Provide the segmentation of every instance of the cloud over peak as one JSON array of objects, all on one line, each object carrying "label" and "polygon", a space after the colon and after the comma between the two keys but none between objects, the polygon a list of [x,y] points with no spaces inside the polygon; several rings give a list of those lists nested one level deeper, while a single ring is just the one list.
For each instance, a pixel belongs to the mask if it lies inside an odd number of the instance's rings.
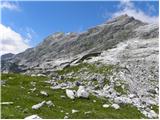
[{"label": "cloud over peak", "polygon": [[119,11],[115,12],[112,16],[112,17],[116,17],[121,15],[126,14],[130,16],[134,16],[133,17],[147,23],[158,23],[159,21],[159,16],[151,16],[150,13],[154,10],[155,10],[154,6],[152,6],[148,4],[149,11],[148,15],[147,13],[142,11],[142,10],[135,7],[134,3],[129,0],[121,0],[120,5],[118,6],[120,9]]}]

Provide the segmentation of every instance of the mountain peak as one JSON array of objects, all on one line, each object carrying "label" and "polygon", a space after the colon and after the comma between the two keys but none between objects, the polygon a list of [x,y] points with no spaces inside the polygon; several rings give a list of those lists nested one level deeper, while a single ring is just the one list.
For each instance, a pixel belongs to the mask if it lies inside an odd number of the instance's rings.
[{"label": "mountain peak", "polygon": [[113,18],[107,21],[107,23],[112,23],[120,21],[131,21],[135,20],[135,18],[131,16],[129,16],[126,14],[116,17]]}]

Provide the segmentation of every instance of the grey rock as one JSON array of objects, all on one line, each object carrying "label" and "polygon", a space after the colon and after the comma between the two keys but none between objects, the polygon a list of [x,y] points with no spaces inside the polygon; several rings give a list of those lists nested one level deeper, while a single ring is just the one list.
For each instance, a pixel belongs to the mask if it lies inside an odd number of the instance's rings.
[{"label": "grey rock", "polygon": [[89,97],[89,93],[85,88],[84,86],[79,86],[79,89],[77,91],[77,97],[88,98]]},{"label": "grey rock", "polygon": [[34,119],[43,119],[37,115],[32,115],[30,116],[23,118],[27,120]]},{"label": "grey rock", "polygon": [[79,110],[72,109],[72,112],[73,114],[79,112]]},{"label": "grey rock", "polygon": [[32,106],[32,109],[35,110],[36,110],[42,107],[46,102],[47,101],[42,101],[42,102]]},{"label": "grey rock", "polygon": [[45,96],[49,96],[47,92],[45,91],[40,91],[41,94]]},{"label": "grey rock", "polygon": [[66,93],[67,97],[69,97],[71,99],[76,99],[74,98],[78,95],[76,95],[76,91],[72,90],[66,89]]},{"label": "grey rock", "polygon": [[117,104],[112,104],[111,107],[113,107],[115,109],[119,109],[121,107]]},{"label": "grey rock", "polygon": [[107,108],[111,105],[106,104],[101,105],[105,108]]},{"label": "grey rock", "polygon": [[48,101],[45,103],[49,106],[47,107],[55,106],[52,101]]}]

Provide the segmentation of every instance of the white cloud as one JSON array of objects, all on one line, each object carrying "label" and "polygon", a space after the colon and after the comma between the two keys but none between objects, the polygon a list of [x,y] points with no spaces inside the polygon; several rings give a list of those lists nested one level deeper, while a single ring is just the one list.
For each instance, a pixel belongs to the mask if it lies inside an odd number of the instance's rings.
[{"label": "white cloud", "polygon": [[1,10],[2,9],[6,9],[19,11],[20,9],[18,5],[19,4],[17,4],[14,2],[15,3],[7,1],[2,1],[0,5]]},{"label": "white cloud", "polygon": [[24,38],[18,33],[13,30],[9,27],[3,26],[5,25],[0,24],[0,32],[1,30],[0,37],[0,51],[1,51],[0,55],[7,53],[12,53],[16,54],[23,51],[28,48],[31,47],[23,41],[26,39]]},{"label": "white cloud", "polygon": [[119,16],[124,14],[128,14],[129,16],[133,16],[135,18],[147,23],[158,23],[159,21],[159,16],[150,16],[152,15],[148,14],[154,10],[153,6],[150,6],[149,12],[147,15],[147,12],[143,12],[143,11],[135,7],[135,5],[129,0],[122,0],[119,6],[117,6],[121,8],[121,10],[116,12],[111,16],[114,17]]}]

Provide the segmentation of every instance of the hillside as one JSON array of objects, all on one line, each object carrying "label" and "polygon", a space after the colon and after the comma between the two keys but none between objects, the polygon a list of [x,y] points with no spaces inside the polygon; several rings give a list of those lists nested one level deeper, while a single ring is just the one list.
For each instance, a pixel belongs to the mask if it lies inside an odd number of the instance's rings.
[{"label": "hillside", "polygon": [[[159,31],[158,32],[159,26],[156,24],[152,24],[144,23],[134,18],[127,15],[123,15],[92,28],[87,31],[79,34],[75,33],[70,33],[66,34],[59,32],[53,34],[44,39],[44,41],[34,48],[30,48],[23,52],[15,55],[11,54],[3,55],[1,59],[2,71],[4,73],[10,73],[8,74],[2,74],[2,78],[1,85],[3,82],[2,91],[2,102],[11,101],[14,105],[2,106],[2,118],[17,118],[15,117],[23,118],[33,114],[37,114],[42,118],[63,118],[67,116],[66,118],[158,118],[159,110],[158,111],[159,103],[158,105],[159,95],[159,63],[158,59],[159,55],[158,37]],[[19,104],[23,109],[28,109],[26,113],[21,113],[16,117],[14,111]],[[37,110],[30,109],[35,105],[43,101],[45,101],[42,107]],[[47,101],[52,100],[56,107],[47,107]],[[17,97],[13,96],[9,97],[12,92],[10,91],[15,91]],[[49,96],[42,95],[40,91],[45,91]],[[28,101],[26,105],[22,105],[21,101],[25,101],[25,99]],[[21,88],[25,90],[24,93],[18,92]],[[30,85],[33,81],[38,85],[34,86]],[[61,96],[64,96],[65,101],[61,100]],[[75,109],[79,111],[70,112]],[[22,97],[18,96],[23,93]],[[48,110],[47,114],[43,113]],[[30,89],[37,89],[33,91]],[[58,112],[62,110],[64,112]],[[15,98],[21,97],[18,99]]]}]

